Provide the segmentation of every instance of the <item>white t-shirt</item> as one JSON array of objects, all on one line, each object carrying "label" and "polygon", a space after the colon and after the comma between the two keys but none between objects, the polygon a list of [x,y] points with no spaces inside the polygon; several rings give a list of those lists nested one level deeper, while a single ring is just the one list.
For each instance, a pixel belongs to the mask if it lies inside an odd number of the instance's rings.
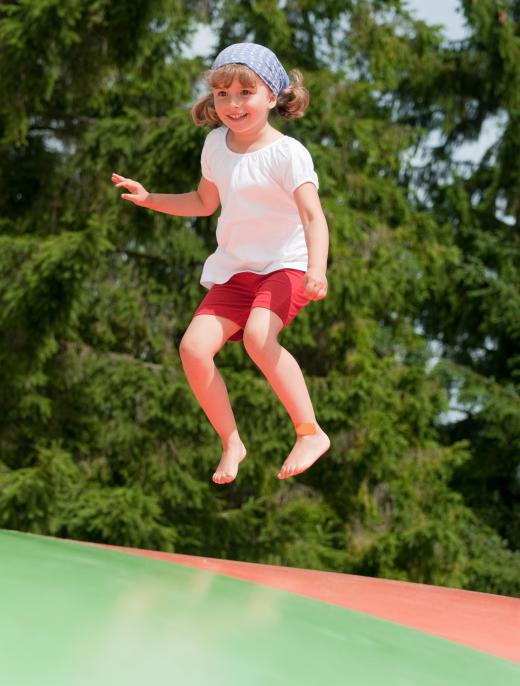
[{"label": "white t-shirt", "polygon": [[218,248],[206,259],[200,281],[205,288],[226,282],[236,273],[248,271],[264,275],[285,267],[307,271],[308,255],[303,227],[293,195],[294,190],[307,181],[319,186],[310,152],[293,137],[284,136],[258,150],[245,153],[235,153],[228,148],[226,141],[228,129],[223,126],[208,133],[201,154],[202,175],[217,186],[222,204],[216,232]]}]

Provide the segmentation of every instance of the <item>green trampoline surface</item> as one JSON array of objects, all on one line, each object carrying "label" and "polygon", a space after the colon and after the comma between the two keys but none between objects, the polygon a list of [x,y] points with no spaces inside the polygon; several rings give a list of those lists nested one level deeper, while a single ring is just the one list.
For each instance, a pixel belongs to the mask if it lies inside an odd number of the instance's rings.
[{"label": "green trampoline surface", "polygon": [[280,684],[337,686],[520,686],[520,665],[410,628],[296,594],[186,566],[67,541],[0,530],[0,686],[124,686],[166,684],[249,686]]}]

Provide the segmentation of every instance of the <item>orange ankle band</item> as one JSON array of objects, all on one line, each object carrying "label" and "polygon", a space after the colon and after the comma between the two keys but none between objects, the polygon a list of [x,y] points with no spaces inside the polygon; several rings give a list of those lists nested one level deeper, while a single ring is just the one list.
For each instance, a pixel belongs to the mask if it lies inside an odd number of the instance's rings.
[{"label": "orange ankle band", "polygon": [[295,426],[296,434],[300,436],[316,434],[317,430],[316,424],[312,423],[302,423]]}]

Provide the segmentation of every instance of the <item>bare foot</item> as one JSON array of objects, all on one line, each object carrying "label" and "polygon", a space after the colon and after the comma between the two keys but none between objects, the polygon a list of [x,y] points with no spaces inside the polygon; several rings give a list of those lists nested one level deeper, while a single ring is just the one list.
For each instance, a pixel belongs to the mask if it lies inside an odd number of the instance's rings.
[{"label": "bare foot", "polygon": [[246,456],[247,452],[245,447],[241,441],[231,444],[224,448],[219,464],[212,478],[213,482],[220,485],[232,482],[237,476],[239,464],[241,463]]},{"label": "bare foot", "polygon": [[299,474],[309,469],[330,447],[330,440],[326,434],[318,427],[317,433],[303,436],[298,436],[295,444],[291,452],[285,461],[278,475],[278,479],[285,479]]}]

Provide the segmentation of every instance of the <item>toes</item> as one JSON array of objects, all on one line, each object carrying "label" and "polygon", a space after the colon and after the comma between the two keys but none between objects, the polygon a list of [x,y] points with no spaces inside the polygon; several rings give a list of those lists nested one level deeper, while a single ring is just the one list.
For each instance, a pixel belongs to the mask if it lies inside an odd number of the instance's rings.
[{"label": "toes", "polygon": [[299,475],[308,469],[311,465],[305,466],[307,465],[283,465],[278,475],[277,475],[279,479],[284,479]]},{"label": "toes", "polygon": [[222,485],[234,481],[236,477],[230,474],[226,473],[215,473],[212,478],[213,482],[219,485]]},{"label": "toes", "polygon": [[278,478],[283,479],[291,477],[295,471],[295,469],[287,466],[283,466],[278,475]]}]

